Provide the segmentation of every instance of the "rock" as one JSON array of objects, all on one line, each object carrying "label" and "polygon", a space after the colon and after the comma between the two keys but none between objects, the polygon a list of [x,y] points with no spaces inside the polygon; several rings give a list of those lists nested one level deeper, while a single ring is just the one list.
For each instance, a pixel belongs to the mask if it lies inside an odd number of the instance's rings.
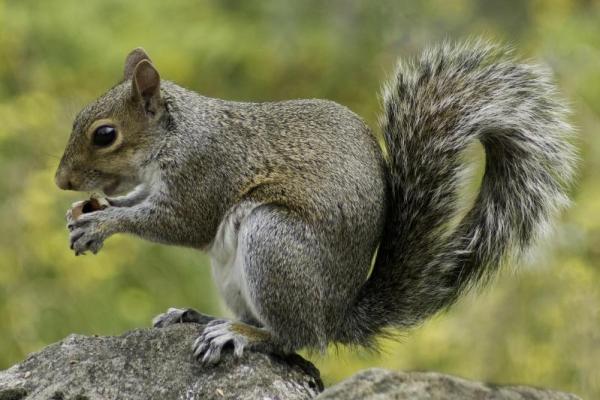
[{"label": "rock", "polygon": [[0,373],[0,400],[49,400],[162,399],[262,399],[312,399],[322,390],[322,383],[315,367],[298,355],[282,358],[247,351],[241,360],[235,360],[229,352],[220,364],[214,367],[203,367],[191,357],[191,345],[200,330],[198,325],[182,324],[168,328],[135,330],[118,337],[90,337],[72,334],[64,340],[29,356],[26,360]]},{"label": "rock", "polygon": [[248,351],[242,358],[236,361],[229,352],[218,366],[204,367],[192,358],[190,348],[201,327],[194,324],[180,324],[168,328],[135,330],[118,337],[92,337],[73,335],[30,356],[24,361],[0,373],[0,400],[75,400],[200,399],[240,399],[285,400],[305,399],[336,400],[364,399],[371,400],[402,399],[453,400],[460,399],[499,400],[577,400],[576,396],[565,393],[522,386],[497,386],[436,373],[404,373],[375,369],[366,370],[324,391],[318,372],[312,364],[297,355],[282,358]]},{"label": "rock", "polygon": [[318,396],[317,400],[361,399],[372,400],[463,400],[467,399],[488,400],[576,400],[581,399],[573,394],[523,386],[497,386],[432,372],[418,372],[406,373],[394,372],[381,369],[370,369],[361,372],[346,380],[327,389]]}]

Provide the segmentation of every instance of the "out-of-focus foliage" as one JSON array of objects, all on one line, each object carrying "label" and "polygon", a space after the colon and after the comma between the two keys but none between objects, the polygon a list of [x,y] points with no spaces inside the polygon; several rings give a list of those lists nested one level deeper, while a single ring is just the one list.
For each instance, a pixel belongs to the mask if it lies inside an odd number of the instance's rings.
[{"label": "out-of-focus foliage", "polygon": [[131,328],[149,325],[150,318],[170,306],[193,306],[212,314],[221,312],[205,256],[192,250],[162,246],[123,236],[112,237],[98,256],[74,257],[68,247],[63,215],[70,203],[85,196],[60,192],[53,184],[53,175],[77,109],[120,80],[124,56],[134,47],[145,46],[164,77],[209,96],[256,101],[306,97],[330,98],[351,107],[375,127],[378,109],[377,90],[398,56],[414,54],[430,42],[479,36],[512,43],[523,56],[539,59],[552,67],[564,96],[572,103],[582,154],[579,183],[573,190],[575,205],[563,218],[556,234],[518,274],[505,273],[490,290],[464,299],[456,307],[395,342],[382,342],[382,355],[333,349],[326,355],[312,355],[329,384],[367,366],[440,371],[496,382],[515,382],[571,390],[587,398],[600,398],[600,181],[600,138],[595,131],[600,122],[600,3],[594,0],[508,1],[441,0],[411,1],[158,1],[125,2],[110,0],[0,1],[0,369],[8,366],[34,351],[73,332],[89,334],[117,334]]}]

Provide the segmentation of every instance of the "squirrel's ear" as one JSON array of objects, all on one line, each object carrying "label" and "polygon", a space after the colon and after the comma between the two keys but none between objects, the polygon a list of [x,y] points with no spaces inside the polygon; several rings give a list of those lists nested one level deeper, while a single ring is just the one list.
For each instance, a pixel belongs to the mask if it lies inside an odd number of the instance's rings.
[{"label": "squirrel's ear", "polygon": [[135,66],[132,79],[132,92],[134,98],[141,101],[146,111],[153,114],[156,113],[160,98],[160,77],[158,72],[154,67],[149,60],[144,59]]},{"label": "squirrel's ear", "polygon": [[143,48],[139,47],[130,52],[126,58],[125,62],[124,71],[124,80],[128,80],[132,78],[134,73],[135,68],[139,62],[143,60],[147,60],[151,62],[151,60]]}]

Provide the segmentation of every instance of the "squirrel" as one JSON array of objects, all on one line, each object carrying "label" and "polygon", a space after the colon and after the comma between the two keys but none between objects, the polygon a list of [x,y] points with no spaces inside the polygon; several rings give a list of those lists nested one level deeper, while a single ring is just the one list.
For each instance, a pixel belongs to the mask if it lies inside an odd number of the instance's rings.
[{"label": "squirrel", "polygon": [[[71,248],[78,254],[98,252],[109,235],[129,233],[151,241],[195,248],[209,253],[217,287],[237,319],[216,318],[191,309],[170,309],[153,320],[155,328],[185,322],[206,324],[191,347],[194,357],[204,364],[218,363],[227,344],[239,358],[246,349],[287,354],[302,348],[324,349],[330,342],[373,347],[379,334],[389,334],[391,328],[409,329],[454,303],[467,289],[487,283],[503,265],[528,250],[569,202],[568,189],[573,180],[576,152],[572,142],[573,131],[566,119],[567,111],[546,68],[519,62],[506,47],[481,41],[439,44],[408,63],[400,62],[382,92],[381,143],[365,122],[348,108],[328,100],[295,100],[255,103],[229,101],[201,96],[162,78],[144,49],[136,48],[126,57],[123,80],[77,114],[54,180],[60,189],[104,192],[110,206],[75,217],[67,211]],[[464,150],[479,140],[485,151],[485,170],[476,199],[465,214],[459,194],[465,165]]]}]

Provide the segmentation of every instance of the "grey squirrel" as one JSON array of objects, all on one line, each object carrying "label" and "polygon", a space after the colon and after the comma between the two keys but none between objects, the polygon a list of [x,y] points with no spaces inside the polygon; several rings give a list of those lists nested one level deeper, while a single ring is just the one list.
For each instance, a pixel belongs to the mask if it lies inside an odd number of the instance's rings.
[{"label": "grey squirrel", "polygon": [[[155,318],[154,326],[161,327],[181,322],[207,323],[192,347],[194,355],[204,363],[218,363],[224,345],[231,344],[237,357],[246,349],[288,353],[304,347],[322,349],[331,342],[372,346],[376,335],[390,328],[409,328],[451,305],[468,288],[486,282],[509,257],[523,254],[569,201],[566,191],[573,177],[575,153],[571,140],[572,131],[548,73],[544,69],[515,61],[505,48],[480,42],[438,45],[407,64],[400,63],[383,91],[383,115],[380,120],[385,152],[362,119],[344,106],[325,100],[296,100],[277,102],[247,103],[208,98],[161,79],[147,54],[139,47],[126,57],[123,80],[79,113],[55,177],[60,189],[105,192],[110,206],[75,218],[70,210],[67,215],[71,246],[76,254],[99,251],[105,239],[116,233],[129,233],[156,242],[190,247],[209,252],[217,286],[238,320],[217,319],[190,309],[171,309]],[[478,139],[486,151],[485,171],[475,203],[460,220],[459,187],[464,166],[463,149]]]}]

